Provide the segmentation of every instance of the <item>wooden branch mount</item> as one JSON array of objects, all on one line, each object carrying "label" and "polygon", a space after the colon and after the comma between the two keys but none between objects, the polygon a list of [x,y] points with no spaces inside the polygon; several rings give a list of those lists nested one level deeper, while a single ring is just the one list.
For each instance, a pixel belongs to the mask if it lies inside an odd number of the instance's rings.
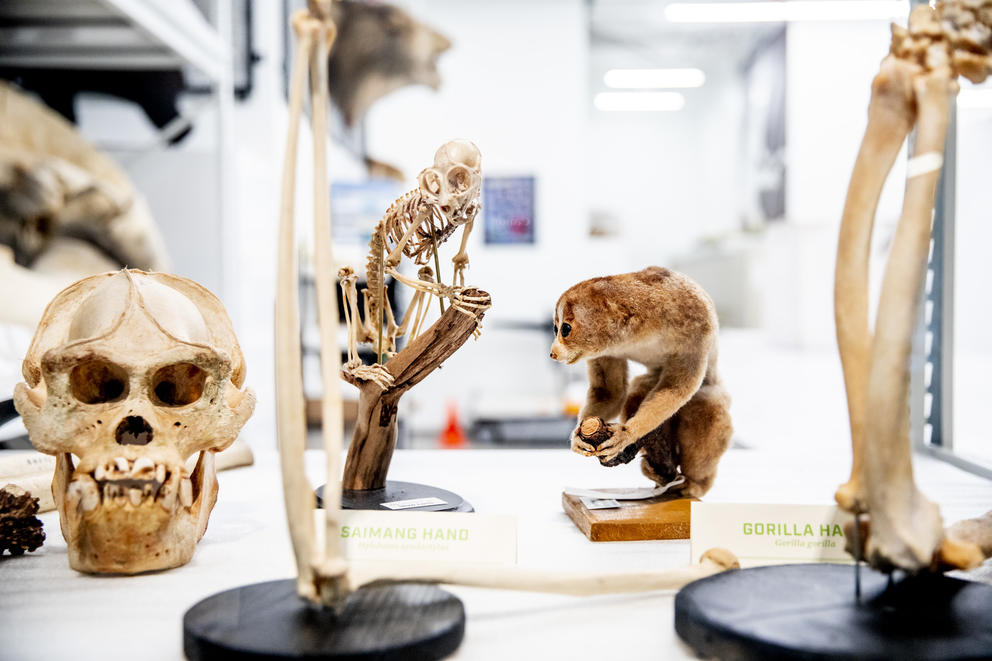
[{"label": "wooden branch mount", "polygon": [[[358,377],[346,370],[341,373],[345,380],[359,388],[359,409],[354,433],[347,457],[342,484],[343,490],[367,490],[384,488],[392,454],[395,447],[398,403],[402,395],[436,369],[472,336],[485,314],[485,308],[475,309],[473,314],[469,315],[450,306],[436,322],[384,365],[395,381],[390,387],[383,389],[375,383]],[[468,289],[463,292],[468,297],[489,299],[489,294],[479,289]]]}]

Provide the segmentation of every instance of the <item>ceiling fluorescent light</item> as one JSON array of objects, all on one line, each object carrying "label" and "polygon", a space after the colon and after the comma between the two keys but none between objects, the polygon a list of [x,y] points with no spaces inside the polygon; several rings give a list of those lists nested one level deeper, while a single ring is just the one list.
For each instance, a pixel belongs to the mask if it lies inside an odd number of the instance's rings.
[{"label": "ceiling fluorescent light", "polygon": [[594,105],[600,111],[644,112],[679,111],[684,105],[684,98],[681,93],[673,92],[601,92],[594,97]]},{"label": "ceiling fluorescent light", "polygon": [[745,2],[695,3],[679,2],[667,4],[664,11],[667,21],[679,23],[735,23],[768,22],[837,21],[897,20],[907,18],[910,9],[908,0],[790,0],[771,2]]},{"label": "ceiling fluorescent light", "polygon": [[702,70],[695,68],[675,68],[671,69],[611,69],[604,74],[604,82],[607,87],[618,89],[632,89],[697,88],[702,86],[705,81],[705,75]]},{"label": "ceiling fluorescent light", "polygon": [[957,107],[960,109],[992,109],[992,88],[971,88],[961,90],[957,96]]}]

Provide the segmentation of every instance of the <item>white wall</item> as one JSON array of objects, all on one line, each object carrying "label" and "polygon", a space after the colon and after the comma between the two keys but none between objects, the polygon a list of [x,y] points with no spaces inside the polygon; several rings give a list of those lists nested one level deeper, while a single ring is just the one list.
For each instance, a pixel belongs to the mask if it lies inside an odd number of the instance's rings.
[{"label": "white wall", "polygon": [[615,215],[619,220],[624,263],[602,270],[631,270],[654,264],[665,266],[677,256],[694,249],[701,238],[718,236],[739,227],[737,181],[742,103],[741,82],[731,72],[718,76],[711,72],[704,88],[683,91],[687,103],[681,111],[653,113],[592,111],[588,188],[591,208]]},{"label": "white wall", "polygon": [[[829,348],[834,346],[832,291],[837,235],[850,175],[865,128],[871,81],[889,47],[890,35],[887,21],[862,23],[791,23],[787,29],[787,165],[786,196],[787,224],[770,228],[762,255],[762,278],[764,325],[778,342],[791,346]],[[878,206],[873,253],[872,290],[876,292],[887,245],[901,208],[906,157],[899,157]]]}]

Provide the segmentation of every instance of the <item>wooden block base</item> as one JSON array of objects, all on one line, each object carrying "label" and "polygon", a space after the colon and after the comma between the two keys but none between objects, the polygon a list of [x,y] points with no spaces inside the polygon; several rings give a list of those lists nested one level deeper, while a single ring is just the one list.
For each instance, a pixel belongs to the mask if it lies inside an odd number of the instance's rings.
[{"label": "wooden block base", "polygon": [[[590,541],[634,541],[668,539],[688,539],[690,535],[690,503],[698,499],[690,498],[676,498],[664,495],[650,499],[634,501],[621,501],[621,508],[588,510],[579,497],[562,493],[562,508]],[[605,493],[621,492],[626,490],[596,489]]]}]

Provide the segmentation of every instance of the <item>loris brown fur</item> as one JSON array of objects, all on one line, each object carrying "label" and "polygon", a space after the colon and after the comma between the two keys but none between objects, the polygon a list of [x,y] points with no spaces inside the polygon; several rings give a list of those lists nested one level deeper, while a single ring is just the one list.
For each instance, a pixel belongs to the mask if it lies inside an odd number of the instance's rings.
[{"label": "loris brown fur", "polygon": [[[582,440],[576,427],[571,436],[571,449],[580,454],[597,457],[606,466],[633,459],[635,447],[640,447],[643,474],[662,485],[674,478],[671,457],[676,457],[685,482],[676,488],[685,496],[699,497],[711,489],[719,460],[728,447],[733,429],[729,413],[730,397],[721,384],[716,370],[718,322],[714,305],[704,290],[685,275],[663,268],[650,267],[638,272],[590,279],[573,286],[559,298],[555,311],[555,338],[550,357],[568,365],[586,359],[590,384],[586,401],[579,415],[579,423],[595,415],[607,421],[619,416],[620,424],[611,425],[612,437],[595,448]],[[627,360],[643,364],[648,372],[628,382]]]}]

